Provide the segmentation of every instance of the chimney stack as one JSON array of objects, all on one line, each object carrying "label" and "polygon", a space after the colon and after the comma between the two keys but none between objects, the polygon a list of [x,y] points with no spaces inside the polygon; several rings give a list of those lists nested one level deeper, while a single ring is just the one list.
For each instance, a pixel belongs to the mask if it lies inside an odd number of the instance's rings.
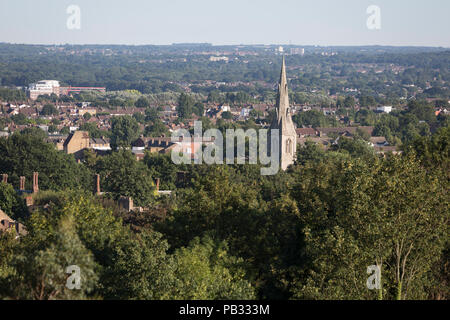
[{"label": "chimney stack", "polygon": [[20,191],[24,191],[25,189],[25,178],[24,176],[20,176],[20,184],[19,189]]},{"label": "chimney stack", "polygon": [[128,211],[133,211],[134,208],[133,199],[130,197],[127,198],[128,202],[127,204],[128,206]]},{"label": "chimney stack", "polygon": [[38,172],[33,172],[33,193],[37,193],[39,191],[38,180]]},{"label": "chimney stack", "polygon": [[156,178],[156,190],[158,193],[159,190],[160,178]]},{"label": "chimney stack", "polygon": [[96,174],[96,194],[99,195],[101,194],[100,187],[100,175],[98,174]]},{"label": "chimney stack", "polygon": [[7,184],[8,180],[8,174],[2,174],[2,182],[6,184]]}]

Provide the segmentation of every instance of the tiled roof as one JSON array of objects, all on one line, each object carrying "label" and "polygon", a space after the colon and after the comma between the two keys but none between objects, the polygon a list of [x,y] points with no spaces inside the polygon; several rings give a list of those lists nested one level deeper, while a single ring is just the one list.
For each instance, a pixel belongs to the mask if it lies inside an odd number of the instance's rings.
[{"label": "tiled roof", "polygon": [[108,144],[110,143],[110,139],[108,138],[90,138],[90,144]]},{"label": "tiled roof", "polygon": [[296,131],[297,135],[316,135],[316,130],[313,128],[297,128]]}]

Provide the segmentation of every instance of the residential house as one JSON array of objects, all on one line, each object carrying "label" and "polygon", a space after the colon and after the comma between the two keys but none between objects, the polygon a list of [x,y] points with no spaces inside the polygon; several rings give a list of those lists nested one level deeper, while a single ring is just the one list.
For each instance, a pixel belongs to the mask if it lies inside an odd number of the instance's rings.
[{"label": "residential house", "polygon": [[317,136],[318,134],[318,132],[313,128],[296,128],[296,132],[298,137],[300,138],[312,136]]},{"label": "residential house", "polygon": [[23,224],[20,223],[12,219],[7,215],[0,209],[0,232],[11,231],[9,230],[15,229],[16,233],[20,236],[26,235],[27,233],[26,229]]},{"label": "residential house", "polygon": [[64,151],[64,144],[68,137],[68,135],[51,135],[47,137],[46,141],[50,143],[53,143],[58,151]]},{"label": "residential house", "polygon": [[89,134],[87,131],[73,131],[68,137],[64,143],[64,151],[68,154],[72,154],[77,153],[82,150],[85,149],[89,148],[90,143]]}]

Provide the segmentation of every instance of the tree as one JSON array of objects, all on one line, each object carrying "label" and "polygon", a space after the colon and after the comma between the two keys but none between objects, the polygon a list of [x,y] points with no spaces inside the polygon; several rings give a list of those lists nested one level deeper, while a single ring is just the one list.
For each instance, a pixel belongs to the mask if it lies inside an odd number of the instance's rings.
[{"label": "tree", "polygon": [[193,166],[194,171],[188,175],[193,182],[193,186],[177,193],[177,198],[181,200],[173,211],[169,213],[168,218],[155,226],[157,230],[165,234],[172,248],[187,246],[197,237],[209,236],[219,241],[227,241],[231,255],[242,258],[249,263],[243,265],[248,279],[255,283],[259,293],[259,297],[287,297],[286,292],[290,282],[286,269],[297,263],[301,256],[297,254],[294,258],[290,252],[298,252],[302,244],[299,235],[297,225],[298,221],[298,212],[293,201],[288,197],[284,197],[277,202],[280,193],[285,195],[287,181],[280,177],[275,177],[266,183],[267,187],[265,191],[268,201],[272,200],[273,204],[269,207],[267,203],[261,199],[259,181],[259,166],[242,165],[235,168],[230,166]]},{"label": "tree", "polygon": [[345,108],[353,108],[355,105],[355,101],[353,97],[351,96],[346,96],[344,100],[343,104]]},{"label": "tree", "polygon": [[139,112],[135,112],[133,115],[133,117],[137,122],[141,124],[145,124],[145,118],[144,114],[143,114]]},{"label": "tree", "polygon": [[144,159],[144,162],[150,170],[153,177],[160,179],[160,188],[163,190],[173,190],[176,188],[177,176],[178,171],[183,168],[182,165],[177,166],[173,163],[169,154],[163,154],[146,152]]},{"label": "tree", "polygon": [[235,299],[255,299],[255,292],[252,286],[245,278],[245,270],[239,265],[243,264],[243,259],[239,259],[229,255],[227,246],[225,242],[215,242],[210,238],[206,237],[201,240],[198,238],[194,239],[187,248],[181,248],[176,251],[174,256],[176,285],[173,288],[173,292],[171,298],[176,299],[200,300]]},{"label": "tree", "polygon": [[146,108],[150,105],[148,99],[142,96],[143,97],[138,98],[135,103],[135,106],[138,108]]},{"label": "tree", "polygon": [[58,118],[54,118],[51,120],[51,124],[55,125],[57,126],[61,124],[61,120],[58,119]]},{"label": "tree", "polygon": [[136,120],[130,116],[126,115],[127,116],[114,117],[111,121],[111,146],[113,149],[122,148],[129,148],[132,142],[136,140],[139,136],[139,126]]},{"label": "tree", "polygon": [[32,137],[38,138],[41,140],[45,140],[47,137],[47,133],[42,129],[38,127],[28,127],[20,131],[20,134],[23,135],[34,136]]},{"label": "tree", "polygon": [[449,161],[450,157],[450,127],[445,128],[441,128],[430,137],[421,137],[416,139],[409,145],[404,148],[406,152],[414,152],[425,166],[432,168],[442,169],[444,173],[448,174],[450,169],[450,165]]},{"label": "tree", "polygon": [[199,115],[197,116],[202,116],[204,111],[204,107],[202,103],[198,102],[194,102],[196,101],[190,95],[183,93],[181,93],[178,100],[178,104],[177,111],[181,119],[188,119],[194,114]]},{"label": "tree", "polygon": [[[64,127],[60,130],[60,134],[63,135],[68,135],[70,132],[70,128],[66,126]],[[91,135],[89,135],[92,137],[95,137]]]},{"label": "tree", "polygon": [[24,199],[20,197],[11,185],[0,182],[0,210],[2,210],[9,216],[14,219],[25,218],[28,212]]},{"label": "tree", "polygon": [[304,146],[298,148],[297,151],[297,162],[301,164],[305,164],[308,161],[318,161],[324,158],[325,156],[325,150],[320,146],[312,141],[308,140],[307,139]]},{"label": "tree", "polygon": [[[64,191],[66,192],[39,193],[35,202],[40,209],[33,213],[27,222],[27,229],[31,237],[29,241],[34,243],[34,251],[47,249],[49,245],[55,243],[55,231],[57,227],[65,217],[73,217],[76,234],[83,244],[94,256],[95,262],[100,265],[95,268],[97,269],[100,283],[90,295],[97,295],[104,296],[106,289],[100,284],[105,283],[108,276],[108,268],[114,264],[112,253],[116,245],[124,241],[129,235],[127,229],[122,226],[122,222],[114,216],[112,210],[104,207],[100,204],[99,200],[86,193],[73,191]],[[117,286],[121,286],[121,279],[118,275],[113,281],[107,283],[113,283]]]},{"label": "tree", "polygon": [[134,236],[129,236],[121,241],[115,243],[112,249],[111,265],[107,269],[104,276],[104,285],[103,294],[106,299],[174,299],[173,291],[175,287],[174,270],[173,258],[167,254],[168,246],[167,242],[162,239],[162,235],[153,231],[146,231]]},{"label": "tree", "polygon": [[[8,296],[17,299],[35,299],[39,300],[68,299],[84,299],[93,289],[98,277],[95,272],[95,263],[92,255],[81,242],[76,233],[74,225],[74,220],[72,216],[67,216],[60,221],[54,235],[54,239],[52,243],[44,248],[40,249],[35,245],[33,234],[24,238],[24,242],[18,247],[11,261],[11,266],[15,269],[16,273],[8,278]],[[70,281],[67,271],[68,267],[74,265],[80,269],[80,288],[77,290],[72,290],[65,285]]]},{"label": "tree", "polygon": [[365,140],[361,139],[352,139],[341,136],[338,139],[337,143],[331,146],[331,151],[337,151],[347,153],[353,157],[359,157],[369,159],[375,156],[374,150]]},{"label": "tree", "polygon": [[370,96],[362,96],[359,98],[359,102],[361,107],[365,107],[374,106],[376,103],[376,101],[374,97]]},{"label": "tree", "polygon": [[0,232],[0,256],[2,257],[0,260],[0,299],[5,299],[11,296],[10,286],[10,279],[16,275],[16,269],[10,264],[20,243],[16,240],[17,234],[13,228],[12,232]]},{"label": "tree", "polygon": [[373,135],[376,136],[384,136],[388,141],[390,140],[392,136],[390,128],[386,125],[380,122],[378,122],[375,126],[373,131]]},{"label": "tree", "polygon": [[222,117],[223,119],[227,119],[229,120],[233,118],[232,114],[230,113],[232,112],[226,111],[222,113]]},{"label": "tree", "polygon": [[310,111],[300,112],[298,113],[293,116],[293,120],[297,125],[297,127],[309,127],[307,126],[316,127],[326,127],[334,124],[332,120],[326,117],[323,113],[316,110],[308,110]]},{"label": "tree", "polygon": [[169,132],[167,128],[162,121],[158,118],[153,121],[153,124],[150,125],[146,127],[144,132],[144,136],[149,137],[159,137],[165,135],[167,135]]},{"label": "tree", "polygon": [[129,150],[120,150],[102,158],[98,161],[94,168],[101,176],[103,190],[109,193],[112,198],[116,200],[122,196],[127,197],[131,197],[136,205],[141,206],[146,206],[155,198],[155,190],[153,181],[149,170],[145,164],[136,160],[135,156]]},{"label": "tree", "polygon": [[52,124],[52,126],[51,124],[48,128],[48,132],[51,133],[57,132],[58,130],[57,126]]},{"label": "tree", "polygon": [[24,125],[28,123],[28,119],[27,118],[23,113],[19,113],[19,114],[11,116],[11,119],[15,124],[20,125]]},{"label": "tree", "polygon": [[369,142],[367,141],[370,141],[371,134],[366,131],[358,127],[356,130],[354,135],[354,139],[359,139]]},{"label": "tree", "polygon": [[[429,272],[433,265],[439,258],[444,246],[445,237],[448,206],[448,200],[444,200],[445,194],[445,187],[434,175],[422,168],[412,156],[393,156],[387,160],[375,160],[368,163],[359,159],[339,161],[333,163],[317,164],[310,163],[301,170],[301,179],[295,187],[294,195],[302,215],[308,263],[307,278],[298,280],[298,286],[294,292],[296,298],[337,299],[387,298],[392,299],[417,298],[426,298],[425,286],[430,285]],[[366,288],[366,267],[375,264],[381,268],[382,278],[382,289],[372,292]]]},{"label": "tree", "polygon": [[212,90],[208,95],[207,100],[209,103],[223,103],[224,99],[223,96],[220,91],[216,90]]},{"label": "tree", "polygon": [[45,104],[42,109],[40,113],[41,115],[48,116],[57,115],[58,113],[58,111],[54,105],[50,104]]},{"label": "tree", "polygon": [[44,142],[40,136],[30,133],[15,133],[7,139],[0,137],[0,172],[9,174],[8,180],[14,185],[19,186],[19,176],[26,176],[26,186],[27,190],[31,190],[33,172],[39,172],[39,186],[41,190],[51,189],[54,190],[63,190],[69,188],[75,189],[80,188],[89,190],[92,185],[93,179],[89,170],[81,164],[77,164],[73,156],[57,151],[52,144]]},{"label": "tree", "polygon": [[83,117],[85,121],[89,121],[87,120],[91,119],[92,115],[88,112],[84,114],[83,113]]},{"label": "tree", "polygon": [[94,138],[108,137],[110,134],[110,132],[105,130],[100,130],[98,127],[96,123],[89,122],[85,122],[87,123],[83,123],[80,127],[80,130],[89,132],[89,137]]},{"label": "tree", "polygon": [[153,122],[159,119],[158,112],[159,111],[155,108],[147,108],[145,111],[145,121],[148,122]]},{"label": "tree", "polygon": [[360,123],[360,125],[365,126],[371,126],[375,125],[376,121],[376,116],[374,112],[370,110],[364,109],[357,111],[355,118],[355,121]]},{"label": "tree", "polygon": [[413,100],[408,103],[408,112],[415,115],[419,120],[421,120],[425,121],[430,124],[436,121],[436,117],[433,106],[428,104],[424,101],[417,101]]}]

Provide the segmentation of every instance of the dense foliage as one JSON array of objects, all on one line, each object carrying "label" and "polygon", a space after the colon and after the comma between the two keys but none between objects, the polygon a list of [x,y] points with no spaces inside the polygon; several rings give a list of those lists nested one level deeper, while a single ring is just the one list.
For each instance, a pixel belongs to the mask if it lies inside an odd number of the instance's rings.
[{"label": "dense foliage", "polygon": [[[87,153],[85,162],[78,164],[37,138],[26,134],[18,134],[6,139],[1,137],[1,168],[14,179],[23,174],[27,176],[37,167],[42,177],[41,192],[34,196],[35,208],[27,215],[22,214],[23,203],[10,186],[0,184],[0,204],[5,212],[25,223],[29,233],[18,241],[10,231],[0,234],[0,296],[4,298],[41,299],[89,298],[120,299],[249,299],[254,298],[287,299],[448,299],[448,176],[449,128],[442,128],[431,137],[418,138],[406,147],[403,154],[381,158],[355,145],[343,145],[327,151],[310,142],[298,150],[298,162],[288,170],[273,176],[260,176],[259,165],[174,165],[167,155],[148,154],[140,163],[125,149],[102,157]],[[82,290],[67,290],[65,267],[76,263],[82,270]],[[124,212],[112,200],[122,196],[132,196],[138,204],[148,208],[143,212]],[[376,264],[381,268],[382,286],[380,290],[368,290],[366,268]],[[84,186],[82,176],[93,177],[94,173],[101,174],[103,196],[92,196],[94,180]],[[156,197],[153,180],[156,176],[162,180],[161,188],[173,190],[172,196]],[[45,156],[45,161],[31,162]],[[34,157],[24,154],[26,149]]]}]

